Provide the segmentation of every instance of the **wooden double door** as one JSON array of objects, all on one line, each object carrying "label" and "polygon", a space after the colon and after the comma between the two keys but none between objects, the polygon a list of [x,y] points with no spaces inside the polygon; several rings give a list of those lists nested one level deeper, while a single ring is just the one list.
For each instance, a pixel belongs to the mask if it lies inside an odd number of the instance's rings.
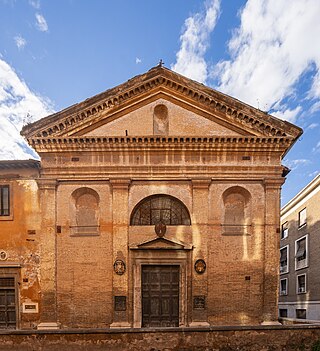
[{"label": "wooden double door", "polygon": [[142,327],[175,327],[179,326],[179,285],[180,267],[177,265],[142,265]]}]

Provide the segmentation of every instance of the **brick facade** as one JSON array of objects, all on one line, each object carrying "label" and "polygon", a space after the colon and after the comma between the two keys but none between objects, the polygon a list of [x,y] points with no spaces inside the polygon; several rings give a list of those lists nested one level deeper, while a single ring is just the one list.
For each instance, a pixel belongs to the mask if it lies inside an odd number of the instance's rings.
[{"label": "brick facade", "polygon": [[[34,285],[29,289],[41,292],[31,299],[40,305],[34,323],[40,328],[120,328],[150,326],[187,326],[234,325],[272,323],[277,320],[279,203],[281,186],[284,180],[280,160],[302,131],[298,128],[188,79],[162,67],[155,67],[145,74],[134,78],[126,83],[23,128],[22,133],[41,158],[41,174],[35,181],[38,213],[32,215],[38,225],[35,239],[40,251],[40,260],[34,266],[39,272],[40,287]],[[155,276],[147,285],[144,273],[146,266],[156,267],[161,277]],[[24,318],[19,306],[19,321]],[[167,273],[174,265],[176,273]],[[142,290],[150,290],[150,296]]]}]

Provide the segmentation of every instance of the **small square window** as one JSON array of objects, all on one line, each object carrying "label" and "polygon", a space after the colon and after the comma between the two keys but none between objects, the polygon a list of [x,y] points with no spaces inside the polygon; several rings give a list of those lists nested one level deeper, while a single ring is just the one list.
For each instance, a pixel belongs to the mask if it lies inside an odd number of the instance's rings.
[{"label": "small square window", "polygon": [[301,227],[305,225],[306,225],[307,221],[307,215],[306,208],[305,208],[299,212],[299,227]]},{"label": "small square window", "polygon": [[288,286],[287,282],[287,278],[283,279],[281,279],[280,282],[280,296],[288,295],[287,294],[287,287],[288,289],[287,284]]},{"label": "small square window", "polygon": [[287,273],[289,272],[288,259],[288,251],[289,246],[288,245],[280,249],[280,274]]},{"label": "small square window", "polygon": [[306,319],[306,309],[296,309],[296,318],[299,319]]},{"label": "small square window", "polygon": [[286,222],[282,224],[281,229],[281,239],[284,239],[288,237],[288,222]]},{"label": "small square window", "polygon": [[287,318],[288,316],[288,310],[286,309],[279,309],[279,317]]},{"label": "small square window", "polygon": [[296,240],[295,245],[295,268],[296,270],[307,267],[308,265],[308,236],[304,236],[303,238]]},{"label": "small square window", "polygon": [[301,294],[306,293],[307,289],[306,288],[306,274],[301,274],[303,275],[298,275],[297,278],[297,294]]}]

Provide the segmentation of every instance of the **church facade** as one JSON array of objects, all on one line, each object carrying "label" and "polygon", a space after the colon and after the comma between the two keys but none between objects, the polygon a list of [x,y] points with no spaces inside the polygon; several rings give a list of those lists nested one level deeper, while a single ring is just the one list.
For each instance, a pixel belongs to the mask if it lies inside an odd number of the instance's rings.
[{"label": "church facade", "polygon": [[277,321],[278,270],[279,266],[280,189],[284,181],[285,169],[281,164],[281,159],[301,134],[301,129],[158,65],[123,84],[24,127],[21,133],[40,156],[41,161],[4,161],[0,164],[1,210],[1,243],[5,257],[0,262],[0,281],[11,286],[3,286],[5,311],[14,303],[14,313],[4,315],[4,327],[29,328],[107,328],[176,327],[272,323]]}]

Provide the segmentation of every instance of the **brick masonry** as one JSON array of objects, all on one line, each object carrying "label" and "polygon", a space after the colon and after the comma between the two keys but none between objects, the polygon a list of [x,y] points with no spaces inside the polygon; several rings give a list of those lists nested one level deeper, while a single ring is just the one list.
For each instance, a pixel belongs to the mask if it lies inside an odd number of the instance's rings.
[{"label": "brick masonry", "polygon": [[[176,320],[163,320],[165,312],[153,322],[161,327],[173,323],[182,327],[225,325],[256,325],[264,322],[277,323],[279,201],[281,185],[284,181],[281,158],[301,133],[300,129],[186,78],[162,67],[155,67],[143,75],[136,77],[116,88],[24,127],[22,133],[41,158],[41,171],[31,181],[35,189],[32,193],[26,192],[27,179],[20,181],[20,192],[13,191],[14,218],[1,218],[0,244],[11,253],[3,266],[2,274],[14,257],[17,265],[16,271],[23,274],[16,278],[17,328],[51,327],[72,328],[97,328],[142,327],[143,311],[141,274],[143,265],[174,265],[179,267],[179,290],[170,307],[178,311]],[[188,213],[188,222],[168,222],[164,240],[157,238],[154,222],[143,225],[130,222],[132,212],[145,199],[153,196],[170,198],[183,205]],[[10,182],[14,191],[20,180],[2,172],[0,184]],[[34,313],[24,313],[21,304],[27,299],[39,307]],[[202,259],[206,264],[206,271],[201,274],[195,270],[195,263]],[[127,269],[119,275],[115,268],[115,262],[122,262]],[[168,301],[159,296],[148,305],[157,306]],[[36,233],[29,242],[25,231],[35,229]],[[34,254],[39,256],[26,265],[25,258]],[[28,292],[22,292],[28,281]]]}]

